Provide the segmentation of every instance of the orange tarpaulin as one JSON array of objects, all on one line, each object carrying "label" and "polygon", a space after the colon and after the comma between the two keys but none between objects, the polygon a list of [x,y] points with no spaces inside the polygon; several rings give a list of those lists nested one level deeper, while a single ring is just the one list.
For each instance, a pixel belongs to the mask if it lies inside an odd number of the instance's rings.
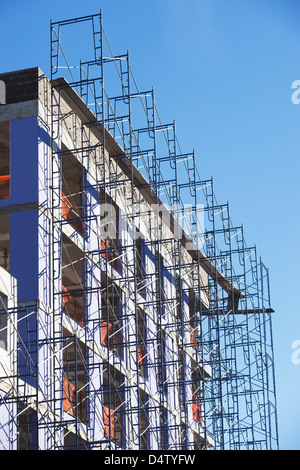
[{"label": "orange tarpaulin", "polygon": [[69,214],[71,211],[72,205],[68,198],[65,196],[63,192],[61,193],[62,205],[62,218],[63,216],[66,220],[67,219]]},{"label": "orange tarpaulin", "polygon": [[82,390],[77,393],[78,398],[78,405],[77,403],[78,415],[79,419],[83,421],[84,420],[86,415],[85,410],[85,394],[84,390]]},{"label": "orange tarpaulin", "polygon": [[143,354],[140,348],[138,348],[138,363],[139,365],[143,365]]},{"label": "orange tarpaulin", "polygon": [[112,340],[113,339],[109,338],[113,332],[113,326],[111,323],[103,322],[101,324],[101,344],[112,349]]},{"label": "orange tarpaulin", "polygon": [[63,409],[74,416],[75,395],[75,386],[72,384],[64,377],[63,380]]},{"label": "orange tarpaulin", "polygon": [[64,285],[62,285],[63,296],[61,297],[63,298],[62,307],[64,309],[66,304],[67,304],[68,301],[72,299],[72,297],[69,293],[67,289],[66,289]]},{"label": "orange tarpaulin", "polygon": [[108,254],[107,258],[108,262],[111,262],[112,261],[111,265],[116,269],[118,269],[118,256],[116,252],[112,250],[111,244],[111,240],[107,239],[101,239],[100,250],[104,252],[100,255],[104,258],[106,258],[106,252],[105,254],[106,247],[108,250]]},{"label": "orange tarpaulin", "polygon": [[114,438],[115,418],[115,412],[114,410],[110,410],[110,408],[103,406],[103,411],[104,429],[104,433],[105,437],[109,439],[113,439]]},{"label": "orange tarpaulin", "polygon": [[5,176],[0,176],[0,199],[5,199],[10,197],[10,175],[3,175]]},{"label": "orange tarpaulin", "polygon": [[195,350],[195,330],[194,328],[190,326],[190,333],[191,331],[190,336],[191,345]]},{"label": "orange tarpaulin", "polygon": [[[109,247],[110,249],[110,241],[108,238],[106,241],[102,239],[101,240],[101,251],[106,249],[106,245],[108,249]],[[104,253],[102,253],[101,256],[105,258],[106,258],[106,254]]]},{"label": "orange tarpaulin", "polygon": [[193,417],[194,420],[198,422],[204,420],[202,419],[201,408],[201,404],[198,398],[196,397],[192,405]]},{"label": "orange tarpaulin", "polygon": [[80,233],[82,233],[82,223],[75,219],[79,219],[79,215],[74,212],[72,203],[70,201],[64,194],[62,191],[61,195],[62,203],[62,217],[70,222],[75,229]]},{"label": "orange tarpaulin", "polygon": [[63,295],[61,296],[63,297],[62,306],[63,311],[66,313],[82,326],[84,325],[83,312],[83,307],[77,300],[73,298],[69,292],[65,287],[66,286],[62,286]]}]

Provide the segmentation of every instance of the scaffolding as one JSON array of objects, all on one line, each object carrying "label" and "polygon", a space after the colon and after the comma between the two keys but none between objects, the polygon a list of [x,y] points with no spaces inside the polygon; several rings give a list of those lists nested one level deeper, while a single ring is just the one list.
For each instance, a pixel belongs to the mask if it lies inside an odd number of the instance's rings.
[{"label": "scaffolding", "polygon": [[[175,122],[165,124],[161,121],[155,101],[154,89],[140,92],[129,62],[129,54],[114,55],[104,30],[101,13],[51,23],[51,79],[43,88],[44,124],[50,135],[45,188],[45,202],[40,212],[40,223],[46,235],[50,256],[47,302],[28,305],[18,313],[20,335],[17,394],[19,426],[19,448],[136,450],[277,449],[278,441],[269,273],[258,254],[255,246],[246,246],[243,226],[232,225],[228,203],[219,205],[215,195],[213,179],[201,179],[197,168],[195,151],[184,153],[177,138]],[[89,28],[92,46],[92,59],[70,65],[63,44],[63,32],[70,29],[75,39],[78,25]]]}]

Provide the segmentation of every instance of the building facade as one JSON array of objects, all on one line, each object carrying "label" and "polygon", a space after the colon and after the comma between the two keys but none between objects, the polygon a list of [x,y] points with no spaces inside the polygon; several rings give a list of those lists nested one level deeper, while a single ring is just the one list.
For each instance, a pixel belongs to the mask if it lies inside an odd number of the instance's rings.
[{"label": "building facade", "polygon": [[[99,73],[96,79],[86,75],[72,84],[63,77],[57,78],[59,40],[57,35],[52,38],[52,71],[50,79],[38,68],[0,74],[6,88],[6,101],[0,107],[0,269],[1,323],[0,439],[1,449],[124,449],[129,450],[269,449],[277,447],[277,426],[268,271],[258,257],[255,248],[246,246],[242,227],[233,227],[227,206],[216,203],[212,180],[203,181],[198,177],[194,153],[184,154],[178,150],[174,124],[166,126],[156,121],[153,92],[130,91],[128,56],[103,56],[102,15],[79,19],[90,22],[100,18],[100,31],[93,31],[100,45],[94,50],[102,56],[87,66],[96,66]],[[116,65],[120,77],[121,95],[108,96],[103,86],[104,66],[109,63]],[[133,128],[133,110],[136,99],[143,104],[146,125]],[[165,141],[167,151],[160,153],[160,137]],[[95,107],[90,106],[90,87],[95,98]],[[66,23],[51,23],[52,32]]]}]

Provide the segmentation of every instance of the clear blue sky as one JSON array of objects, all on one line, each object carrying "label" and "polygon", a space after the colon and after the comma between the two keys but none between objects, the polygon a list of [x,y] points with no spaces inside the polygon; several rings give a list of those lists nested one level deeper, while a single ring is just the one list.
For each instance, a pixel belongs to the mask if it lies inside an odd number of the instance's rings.
[{"label": "clear blue sky", "polygon": [[243,223],[248,244],[256,244],[265,264],[270,268],[272,305],[276,312],[273,319],[275,349],[280,445],[281,449],[300,449],[300,365],[292,362],[292,343],[300,339],[298,294],[300,262],[299,237],[300,106],[292,103],[292,82],[300,79],[299,47],[300,43],[300,0],[147,0],[61,1],[13,0],[1,3],[0,32],[0,72],[38,66],[49,75],[49,20],[58,20],[97,13],[102,9],[106,34],[115,53],[130,51],[131,64],[141,91],[154,87],[160,115],[165,122],[176,120],[176,129],[182,147],[187,153],[195,147],[198,167],[203,179],[214,177],[216,193],[220,203],[229,201],[234,224]]}]

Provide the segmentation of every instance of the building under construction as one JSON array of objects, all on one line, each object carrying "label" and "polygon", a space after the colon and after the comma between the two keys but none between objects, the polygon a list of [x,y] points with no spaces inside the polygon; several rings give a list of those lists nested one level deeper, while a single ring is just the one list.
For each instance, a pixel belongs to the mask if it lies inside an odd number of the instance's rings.
[{"label": "building under construction", "polygon": [[[211,179],[201,180],[195,161],[195,151],[182,151],[176,135],[175,123],[162,123],[158,112],[153,89],[140,91],[130,67],[129,54],[113,55],[99,14],[51,23],[51,72],[49,78],[38,68],[2,73],[0,79],[5,84],[6,100],[0,107],[0,369],[0,446],[2,450],[124,450],[278,449],[278,441],[270,297],[268,271],[257,254],[256,246],[247,246],[242,226],[235,226],[231,221],[228,204],[218,204]],[[77,39],[77,27],[85,27],[90,33],[93,57],[70,64],[63,42],[65,29]]]}]

